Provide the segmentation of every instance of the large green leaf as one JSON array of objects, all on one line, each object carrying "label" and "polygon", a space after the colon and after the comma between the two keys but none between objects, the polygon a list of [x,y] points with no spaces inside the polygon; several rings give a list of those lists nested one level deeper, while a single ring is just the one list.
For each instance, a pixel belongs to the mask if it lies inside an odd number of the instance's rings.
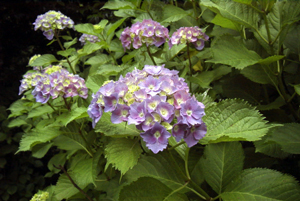
[{"label": "large green leaf", "polygon": [[104,113],[101,118],[99,122],[96,124],[95,131],[98,132],[102,132],[104,135],[109,136],[119,137],[130,136],[138,136],[140,133],[133,124],[127,126],[125,122],[118,124],[114,124],[112,123],[110,118],[110,114],[106,113]]},{"label": "large green leaf", "polygon": [[93,25],[89,23],[84,23],[86,24],[78,24],[74,26],[76,30],[77,31],[81,33],[92,35],[96,35],[96,33],[95,33]]},{"label": "large green leaf", "polygon": [[259,140],[268,132],[269,128],[276,126],[276,125],[267,124],[267,122],[262,116],[259,111],[245,102],[240,100],[232,99],[228,99],[211,106],[205,110],[206,114],[203,119],[207,126],[207,133],[205,137],[199,142],[205,144],[213,142],[234,141],[246,140],[247,141],[254,141]]},{"label": "large green leaf", "polygon": [[31,118],[41,116],[45,114],[50,114],[54,111],[53,108],[52,108],[48,105],[44,105],[46,104],[42,105],[38,107],[31,110],[28,114],[28,118]]},{"label": "large green leaf", "polygon": [[[77,188],[76,189],[69,179],[66,174],[61,174],[55,187],[55,198],[59,200],[67,199],[76,194],[80,192],[79,191]],[[77,185],[81,188],[82,188],[85,186]],[[70,172],[69,174],[71,177],[72,178],[73,176]]]},{"label": "large green leaf", "polygon": [[34,62],[29,66],[47,66],[54,62],[55,62],[59,61],[55,58],[55,56],[51,54],[45,54],[41,56],[34,60]]},{"label": "large green leaf", "polygon": [[[282,150],[280,145],[272,141],[268,141],[268,135],[265,135],[262,140],[256,141],[254,142],[255,148],[255,152],[257,152],[265,154],[269,156],[282,159],[287,157],[289,154],[283,151]],[[277,128],[273,128],[269,130],[272,130]]]},{"label": "large green leaf", "polygon": [[242,74],[247,78],[254,82],[261,84],[271,84],[277,86],[277,84],[278,80],[273,71],[269,66],[262,66],[258,64],[251,66],[245,68],[241,70],[241,74]]},{"label": "large green leaf", "polygon": [[136,165],[139,158],[142,152],[142,150],[138,139],[115,138],[114,138],[113,137],[107,145],[106,144],[105,152],[105,156],[107,159],[107,165],[112,164],[116,169],[120,170],[122,175],[123,175],[130,169]]},{"label": "large green leaf", "polygon": [[164,7],[163,18],[163,19],[162,23],[169,22],[175,22],[179,20],[188,15],[188,13],[186,11],[181,8],[180,8],[172,5],[168,5]]},{"label": "large green leaf", "polygon": [[150,177],[143,177],[141,178],[127,186],[124,186],[120,193],[120,201],[134,201],[138,200],[149,201],[163,201],[186,201],[188,200],[186,196],[181,194],[175,193],[173,194],[172,190],[169,188],[164,184],[158,180]]},{"label": "large green leaf", "polygon": [[130,182],[134,181],[141,177],[152,177],[160,181],[166,185],[170,188],[174,190],[184,185],[185,181],[179,173],[178,175],[178,171],[183,171],[183,167],[182,160],[181,160],[177,158],[176,162],[178,162],[176,164],[171,160],[170,155],[168,155],[164,153],[160,153],[153,156],[146,156],[142,155],[138,162],[138,164],[136,165],[130,170],[125,174],[126,179]]},{"label": "large green leaf", "polygon": [[45,156],[45,155],[52,146],[54,144],[51,142],[52,143],[48,143],[38,144],[32,148],[32,156],[36,157],[37,158],[41,158]]},{"label": "large green leaf", "polygon": [[108,35],[109,35],[115,31],[127,18],[125,18],[127,17],[123,18],[112,24],[112,26],[108,29],[107,34]]},{"label": "large green leaf", "polygon": [[212,11],[220,14],[224,17],[235,22],[236,22],[249,28],[257,29],[258,25],[259,18],[259,14],[256,10],[251,7],[247,5],[238,3],[231,0],[201,0],[200,5],[207,7],[212,10]]},{"label": "large green leaf", "polygon": [[73,177],[72,178],[75,182],[78,185],[83,187],[81,188],[84,188],[89,184],[93,183],[95,185],[94,179],[95,177],[93,174],[93,158],[90,158],[87,154],[83,154],[81,153],[76,155],[72,158],[72,162],[69,170],[72,174]]},{"label": "large green leaf", "polygon": [[17,153],[21,151],[26,151],[31,150],[31,148],[37,144],[44,143],[49,141],[60,135],[62,133],[57,128],[49,127],[45,127],[42,129],[33,129],[29,132],[23,135],[22,140],[21,138],[19,149]]},{"label": "large green leaf", "polygon": [[219,14],[217,14],[211,22],[212,23],[213,23],[222,27],[225,28],[233,29],[234,30],[239,31],[241,30],[241,26],[239,24],[228,19]]},{"label": "large green leaf", "polygon": [[296,180],[292,177],[270,169],[253,168],[255,169],[247,169],[243,171],[240,175],[227,186],[225,190],[221,195],[222,200],[227,201],[237,200],[254,201],[262,200],[265,201],[280,201],[278,200],[292,201],[299,200],[300,194],[299,190],[299,186]]},{"label": "large green leaf", "polygon": [[194,77],[189,77],[188,80],[194,83],[199,85],[200,87],[205,88],[209,88],[211,83],[212,82],[216,80],[221,78],[222,76],[227,74],[231,72],[231,68],[226,66],[221,66],[211,71],[206,71],[202,72],[198,75]]},{"label": "large green leaf", "polygon": [[58,122],[62,123],[65,127],[66,126],[72,121],[76,119],[85,118],[83,117],[88,117],[87,110],[88,109],[84,107],[81,107],[73,109],[69,112],[64,113],[57,117],[57,122]]},{"label": "large green leaf", "polygon": [[293,154],[300,154],[300,137],[299,132],[300,128],[300,124],[294,123],[287,123],[289,124],[284,124],[284,126],[278,127],[276,129],[272,129],[272,133],[271,131],[270,136],[268,139],[270,141],[276,142],[277,143],[281,146],[283,151]]},{"label": "large green leaf", "polygon": [[107,79],[107,78],[100,74],[96,74],[88,76],[86,83],[87,88],[88,88],[94,93],[95,93],[99,90],[102,85]]},{"label": "large green leaf", "polygon": [[210,144],[205,147],[204,154],[200,161],[204,177],[207,182],[217,194],[221,194],[226,186],[231,183],[234,178],[242,171],[243,167],[244,155],[242,145],[238,142],[224,142],[226,143]]},{"label": "large green leaf", "polygon": [[127,8],[135,8],[135,5],[130,2],[115,0],[113,1],[109,1],[106,3],[105,4],[101,9],[106,9],[115,10]]},{"label": "large green leaf", "polygon": [[229,35],[224,35],[220,37],[214,42],[214,43],[211,48],[211,50],[213,54],[213,58],[209,60],[205,61],[208,62],[224,64],[225,64],[229,65],[238,69],[242,69],[248,66],[250,66],[257,63],[262,58],[255,52],[247,49],[241,40],[240,40]]}]

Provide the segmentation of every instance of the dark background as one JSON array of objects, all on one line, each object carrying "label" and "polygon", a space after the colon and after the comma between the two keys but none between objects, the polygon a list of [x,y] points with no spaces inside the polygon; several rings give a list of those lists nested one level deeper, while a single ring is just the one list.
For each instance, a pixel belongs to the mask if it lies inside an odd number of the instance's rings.
[{"label": "dark background", "polygon": [[[19,98],[18,93],[18,88],[23,75],[29,68],[27,66],[29,58],[35,54],[43,54],[50,53],[54,54],[59,49],[58,44],[54,43],[50,46],[46,46],[50,41],[45,38],[40,30],[34,32],[34,27],[32,24],[38,16],[45,13],[50,10],[60,11],[65,15],[71,18],[75,23],[97,23],[103,18],[105,14],[99,10],[106,1],[49,1],[41,0],[37,1],[15,0],[10,1],[0,1],[0,89],[0,105],[5,106],[7,109],[11,103]],[[72,37],[75,37],[77,33],[71,30]]]}]

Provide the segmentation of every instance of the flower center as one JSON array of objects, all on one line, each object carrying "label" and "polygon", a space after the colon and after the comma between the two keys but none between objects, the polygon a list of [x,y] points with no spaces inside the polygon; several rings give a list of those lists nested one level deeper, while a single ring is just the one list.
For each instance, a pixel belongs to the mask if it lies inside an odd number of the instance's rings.
[{"label": "flower center", "polygon": [[155,137],[158,138],[161,136],[160,132],[158,131],[157,130],[154,134]]},{"label": "flower center", "polygon": [[192,115],[192,110],[187,110],[186,113],[189,117],[190,116]]}]

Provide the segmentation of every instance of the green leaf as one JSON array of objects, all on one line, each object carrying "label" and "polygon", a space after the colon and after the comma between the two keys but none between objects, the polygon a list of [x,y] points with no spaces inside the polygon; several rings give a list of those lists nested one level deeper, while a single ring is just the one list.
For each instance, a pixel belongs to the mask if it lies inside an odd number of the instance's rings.
[{"label": "green leaf", "polygon": [[294,85],[295,92],[299,95],[300,95],[300,84],[296,85]]},{"label": "green leaf", "polygon": [[99,54],[101,55],[96,55],[89,58],[85,63],[85,65],[91,65],[91,67],[89,71],[89,73],[90,75],[95,73],[100,67],[102,65],[110,61],[110,60],[109,56],[108,56],[104,54]]},{"label": "green leaf", "polygon": [[9,128],[16,127],[21,127],[19,126],[30,124],[26,121],[26,117],[27,116],[24,115],[20,116],[10,121],[8,125]]},{"label": "green leaf", "polygon": [[281,146],[283,151],[293,154],[300,154],[300,137],[299,132],[300,128],[300,124],[294,123],[287,123],[289,124],[284,124],[284,126],[278,127],[271,132],[269,137],[268,140],[271,141],[275,142]]},{"label": "green leaf", "polygon": [[125,122],[118,124],[113,124],[111,121],[110,114],[106,113],[104,113],[101,118],[99,122],[97,123],[95,128],[95,132],[101,132],[105,135],[107,136],[118,137],[135,136],[139,136],[140,135],[140,131],[136,129],[135,125],[132,124],[127,126]]},{"label": "green leaf", "polygon": [[227,74],[231,72],[231,68],[226,66],[221,66],[211,71],[206,71],[202,72],[196,76],[194,77],[189,77],[188,80],[194,83],[199,85],[200,87],[205,88],[209,88],[211,83],[212,82],[216,80],[221,78],[222,76]]},{"label": "green leaf", "polygon": [[[67,199],[76,194],[80,192],[79,191],[77,188],[76,189],[69,179],[66,174],[61,174],[59,178],[55,187],[55,197],[58,201],[59,200]],[[78,185],[80,188],[84,188],[84,186]],[[72,179],[73,174],[71,173],[68,174],[71,176]]]},{"label": "green leaf", "polygon": [[288,32],[284,41],[284,44],[291,52],[296,54],[299,55],[300,51],[300,37],[299,39],[300,31],[300,25],[296,26],[291,30]]},{"label": "green leaf", "polygon": [[[262,140],[256,141],[254,142],[255,148],[255,152],[257,152],[265,154],[269,156],[282,159],[286,158],[289,154],[281,150],[281,146],[278,144],[274,142],[270,141],[268,141],[268,136],[264,136]],[[277,128],[273,128],[269,130],[276,129]]]},{"label": "green leaf", "polygon": [[186,46],[186,44],[173,45],[171,49],[169,51],[169,45],[165,44],[164,48],[165,54],[164,53],[165,59],[166,61],[170,61],[171,60],[179,54]]},{"label": "green leaf", "polygon": [[97,74],[89,76],[86,82],[86,84],[87,88],[91,89],[93,93],[96,93],[107,79],[107,77],[106,79],[103,75]]},{"label": "green leaf", "polygon": [[204,177],[207,182],[217,194],[221,194],[226,186],[231,183],[234,178],[243,170],[243,165],[244,157],[243,148],[239,142],[224,142],[226,143],[210,144],[205,147],[204,154],[200,161],[202,169],[202,173],[204,174]]},{"label": "green leaf", "polygon": [[221,14],[224,17],[228,19],[238,23],[245,26],[246,27],[256,29],[258,28],[258,22],[260,18],[259,14],[256,10],[251,7],[247,5],[238,3],[231,0],[201,0],[200,5],[207,7],[214,12]]},{"label": "green leaf", "polygon": [[[180,155],[183,160],[185,160],[186,151],[188,148],[187,144],[185,143],[181,145],[176,147],[175,149],[178,154]],[[172,147],[176,145],[182,141],[178,142],[175,139],[175,137],[171,136],[168,140],[169,143]]]},{"label": "green leaf", "polygon": [[59,122],[63,124],[65,126],[66,126],[72,121],[76,119],[85,118],[83,117],[88,117],[87,110],[88,109],[84,107],[80,107],[78,108],[72,109],[71,111],[67,112],[64,113],[57,117],[57,122]]},{"label": "green leaf", "polygon": [[273,71],[269,66],[254,65],[245,68],[241,70],[241,74],[242,74],[247,78],[254,82],[261,84],[271,84],[275,86],[277,86],[277,84],[278,80]]},{"label": "green leaf", "polygon": [[52,146],[54,144],[51,142],[52,143],[48,143],[38,144],[32,148],[32,156],[36,157],[37,158],[41,158],[45,156],[45,155]]},{"label": "green leaf", "polygon": [[179,20],[188,15],[188,13],[186,11],[181,8],[171,5],[167,5],[164,7],[163,18],[163,19],[161,23],[171,22],[175,22]]},{"label": "green leaf", "polygon": [[72,179],[74,179],[75,183],[83,188],[84,188],[89,184],[93,183],[95,185],[94,181],[93,168],[93,158],[90,158],[88,155],[84,154],[77,154],[76,156],[72,158],[72,163],[70,168],[70,172],[72,172]]},{"label": "green leaf", "polygon": [[78,24],[74,26],[76,31],[80,32],[81,33],[92,35],[96,35],[95,30],[94,32],[94,27],[93,25],[89,23],[84,23],[86,24]]},{"label": "green leaf", "polygon": [[64,44],[65,49],[67,49],[73,45],[77,43],[77,38],[74,38],[72,41],[66,42]]},{"label": "green leaf", "polygon": [[35,108],[28,113],[28,118],[38,117],[43,115],[45,114],[49,114],[53,113],[54,110],[48,105],[45,104],[40,106],[36,108]]},{"label": "green leaf", "polygon": [[122,1],[114,0],[116,1],[110,1],[106,2],[104,6],[100,9],[106,9],[115,10],[129,8],[135,8],[135,5],[130,2]]},{"label": "green leaf", "polygon": [[[146,156],[142,155],[138,162],[138,164],[136,165],[124,175],[130,184],[131,182],[136,180],[141,177],[151,177],[156,179],[160,181],[173,190],[174,190],[180,187],[185,184],[184,177],[183,179],[179,173],[178,175],[178,171],[183,171],[184,169],[183,170],[184,164],[183,166],[182,161],[180,158],[176,158],[176,164],[171,160],[170,156],[165,153],[161,153],[151,156]],[[176,169],[179,168],[180,170]]]},{"label": "green leaf", "polygon": [[11,113],[8,118],[19,116],[27,112],[28,110],[28,108],[27,103],[29,102],[23,99],[20,99],[12,103],[8,109],[9,111],[10,109]]},{"label": "green leaf", "polygon": [[109,35],[115,31],[127,18],[125,18],[127,17],[123,18],[112,24],[112,26],[108,29],[107,34],[108,35]]},{"label": "green leaf", "polygon": [[279,60],[283,59],[285,56],[283,55],[272,55],[274,56],[270,56],[264,59],[259,60],[258,63],[264,65],[268,65]]},{"label": "green leaf", "polygon": [[35,60],[34,61],[30,66],[47,66],[54,62],[58,62],[58,61],[55,57],[54,55],[50,54],[46,54],[42,55]]},{"label": "green leaf", "polygon": [[56,168],[55,169],[55,165],[57,168],[59,165],[64,166],[65,163],[67,159],[66,158],[67,153],[59,153],[55,155],[54,155],[49,161],[47,165],[48,169],[53,172],[56,173],[60,172],[60,170]]},{"label": "green leaf", "polygon": [[229,184],[225,190],[221,195],[222,200],[226,201],[237,200],[257,201],[258,200],[271,201],[280,200],[291,201],[298,200],[300,195],[299,190],[299,186],[296,180],[292,177],[270,169],[253,168],[255,169],[247,169],[242,172],[238,177]]},{"label": "green leaf", "polygon": [[144,177],[140,178],[136,181],[130,184],[131,185],[124,186],[120,193],[120,197],[119,200],[122,201],[134,201],[138,200],[149,201],[159,200],[168,201],[185,201],[189,200],[184,196],[181,194],[175,193],[173,194],[171,189],[158,180],[150,177]]},{"label": "green leaf", "polygon": [[32,147],[38,144],[44,143],[49,141],[60,135],[62,133],[56,128],[50,127],[46,127],[42,129],[33,129],[29,132],[23,135],[22,140],[21,138],[19,149],[17,152],[17,153],[21,151],[26,151],[31,150]]},{"label": "green leaf", "polygon": [[211,22],[211,23],[215,23],[213,24],[218,25],[224,28],[232,29],[238,31],[242,30],[241,29],[241,26],[239,24],[228,19],[223,17],[222,15],[218,14],[217,14]]},{"label": "green leaf", "polygon": [[253,0],[233,0],[233,1],[244,4],[249,5],[251,5],[252,1]]},{"label": "green leaf", "polygon": [[228,35],[224,35],[220,37],[219,37],[214,43],[211,48],[211,50],[213,54],[213,58],[209,60],[205,61],[207,62],[225,64],[229,65],[238,69],[242,69],[248,66],[250,66],[257,63],[261,58],[257,53],[251,50],[248,50],[245,46],[242,41],[237,39],[232,36]]},{"label": "green leaf", "polygon": [[107,162],[106,166],[107,168],[109,164],[112,164],[116,169],[120,170],[121,174],[123,175],[130,169],[136,165],[142,151],[138,140],[134,139],[118,138],[112,138],[110,142],[106,145],[105,152],[105,157],[107,158]]},{"label": "green leaf", "polygon": [[200,143],[206,144],[211,142],[234,141],[238,141],[242,140],[249,141],[253,141],[260,140],[262,136],[266,134],[270,128],[277,125],[269,125],[262,115],[253,107],[243,101],[234,99],[228,99],[222,101],[215,105],[213,105],[205,110],[206,115],[203,117],[203,121],[207,124],[207,133],[204,138],[200,140]]},{"label": "green leaf", "polygon": [[82,51],[80,51],[77,53],[84,55],[88,55],[102,48],[103,44],[100,45],[96,43],[88,43],[84,45]]},{"label": "green leaf", "polygon": [[71,55],[72,55],[73,52],[76,52],[76,49],[75,48],[71,48],[63,51],[58,51],[57,54],[62,56],[67,57]]}]

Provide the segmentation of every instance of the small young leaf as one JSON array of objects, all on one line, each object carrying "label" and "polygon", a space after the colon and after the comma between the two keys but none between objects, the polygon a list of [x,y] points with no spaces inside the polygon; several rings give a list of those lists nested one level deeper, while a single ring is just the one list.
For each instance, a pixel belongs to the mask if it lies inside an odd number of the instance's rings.
[{"label": "small young leaf", "polygon": [[109,1],[106,3],[105,4],[101,9],[106,9],[115,10],[129,8],[135,8],[135,5],[130,2],[115,0],[117,1]]},{"label": "small young leaf", "polygon": [[76,52],[76,49],[75,48],[71,48],[63,51],[58,51],[57,54],[62,56],[67,57],[71,55],[72,55],[73,52]]},{"label": "small young leaf", "polygon": [[77,38],[75,38],[71,41],[67,42],[64,43],[64,47],[67,49],[71,46],[77,43]]},{"label": "small young leaf", "polygon": [[112,25],[108,30],[107,33],[107,35],[109,35],[115,31],[127,18],[125,18],[127,17],[123,18],[119,20],[113,24]]},{"label": "small young leaf", "polygon": [[76,30],[77,31],[81,33],[92,35],[93,35],[97,34],[94,32],[94,28],[92,24],[88,23],[84,24],[78,24],[74,26]]},{"label": "small young leaf", "polygon": [[207,182],[217,194],[221,194],[226,186],[231,183],[234,178],[242,171],[243,167],[244,155],[242,147],[239,142],[225,142],[227,143],[210,144],[205,147],[204,154],[200,161],[204,177]]},{"label": "small young leaf", "polygon": [[32,156],[36,157],[37,158],[41,158],[45,156],[45,155],[52,146],[54,144],[51,142],[52,143],[47,143],[39,144],[33,147],[32,150]]},{"label": "small young leaf", "polygon": [[112,138],[110,142],[106,145],[105,152],[105,156],[107,159],[107,163],[106,167],[110,164],[112,164],[116,169],[120,170],[122,175],[123,175],[130,169],[136,165],[142,151],[138,140],[136,139],[116,138]]},{"label": "small young leaf", "polygon": [[253,168],[255,169],[247,169],[243,171],[240,175],[227,186],[225,190],[221,195],[222,200],[226,201],[239,200],[255,201],[260,200],[270,201],[273,200],[280,200],[291,201],[298,200],[300,196],[299,186],[296,180],[292,177],[270,169]]}]

